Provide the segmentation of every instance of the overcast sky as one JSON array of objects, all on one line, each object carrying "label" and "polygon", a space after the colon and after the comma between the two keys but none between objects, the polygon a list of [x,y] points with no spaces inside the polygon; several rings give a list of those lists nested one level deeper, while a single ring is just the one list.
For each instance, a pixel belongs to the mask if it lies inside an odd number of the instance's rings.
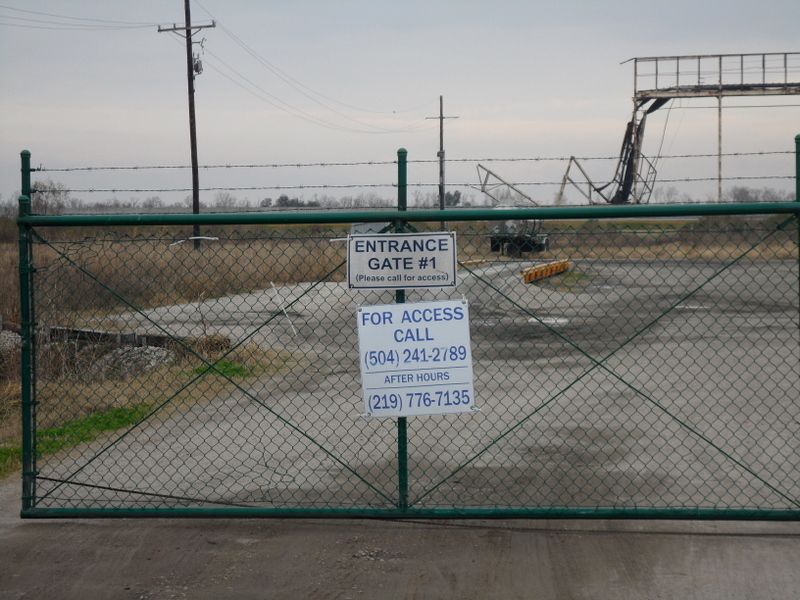
[{"label": "overcast sky", "polygon": [[[633,57],[799,51],[800,2],[794,0],[636,1],[434,0],[395,2],[379,0],[204,0],[191,2],[193,24],[219,24],[194,34],[205,71],[195,80],[200,165],[278,164],[393,161],[400,146],[409,150],[409,166],[409,182],[435,185],[412,189],[435,194],[438,177],[439,121],[439,95],[444,97],[445,125],[448,190],[478,184],[476,165],[481,161],[507,180],[529,183],[559,181],[567,164],[562,161],[484,161],[494,159],[616,156],[632,109]],[[29,149],[35,165],[56,168],[190,164],[185,45],[177,35],[157,30],[184,22],[183,0],[0,0],[0,193],[5,199],[19,189],[19,151]],[[769,176],[781,179],[728,180],[723,184],[794,189],[794,137],[800,130],[800,97],[782,96],[723,100],[723,153],[783,152],[764,156],[724,158],[723,177]],[[358,194],[371,188],[268,189],[283,185],[332,186],[394,182],[396,167],[361,165],[304,168],[202,169],[201,188],[254,188],[232,192],[239,198]],[[650,115],[644,153],[651,155],[715,154],[717,147],[717,103],[713,100],[684,100]],[[191,187],[190,170],[153,171],[68,171],[43,174],[74,189],[134,189],[142,192],[74,193],[87,201],[158,195],[172,203],[188,193],[147,191]],[[660,179],[716,177],[716,158],[690,159],[660,159]],[[596,181],[605,182],[613,175],[614,161],[590,161],[584,165]],[[716,192],[716,182],[668,183],[699,198]],[[524,189],[540,203],[551,203],[557,185],[527,185]],[[214,190],[202,192],[203,201],[213,200]]]}]

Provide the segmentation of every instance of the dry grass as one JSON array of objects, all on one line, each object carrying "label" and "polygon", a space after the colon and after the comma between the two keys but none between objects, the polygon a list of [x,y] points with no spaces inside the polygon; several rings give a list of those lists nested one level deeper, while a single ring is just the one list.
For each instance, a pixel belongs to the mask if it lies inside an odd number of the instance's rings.
[{"label": "dry grass", "polygon": [[[700,246],[685,244],[667,244],[647,246],[599,246],[587,251],[584,247],[564,246],[552,248],[548,254],[543,254],[542,259],[551,256],[579,256],[583,258],[618,260],[730,260],[742,257],[743,246],[735,244],[711,244]],[[775,242],[769,245],[759,244],[744,254],[744,259],[755,260],[781,260],[796,259],[798,254],[796,245]]]},{"label": "dry grass", "polygon": [[19,260],[19,252],[17,244],[5,243],[0,243],[0,291],[0,312],[3,322],[19,324],[19,276],[17,267]]},{"label": "dry grass", "polygon": [[775,225],[784,219],[775,218],[770,222],[749,223],[735,217],[704,220],[679,227],[659,227],[608,223],[588,222],[577,228],[564,227],[550,236],[551,245],[548,256],[568,256],[598,259],[633,260],[728,260],[736,258],[744,258],[750,260],[783,260],[798,258],[797,227],[775,232]]},{"label": "dry grass", "polygon": [[[173,359],[167,364],[131,376],[96,377],[92,369],[93,359],[97,360],[115,349],[107,346],[66,343],[50,344],[39,349],[37,397],[37,432],[80,421],[90,415],[100,415],[114,409],[147,409],[158,407],[161,417],[179,408],[207,401],[231,392],[238,386],[250,386],[248,381],[301,367],[301,363],[287,352],[266,351],[255,344],[232,348],[229,339],[219,336],[190,341],[190,350],[172,351]],[[21,435],[20,388],[18,381],[5,381],[0,402],[0,477],[17,469],[21,463],[20,441]]]},{"label": "dry grass", "polygon": [[[299,363],[289,353],[264,350],[256,345],[247,345],[231,350],[229,341],[225,348],[194,354],[175,352],[173,362],[136,375],[105,378],[87,377],[86,363],[75,352],[76,359],[71,365],[71,369],[63,369],[63,359],[59,358],[59,369],[52,368],[47,362],[65,350],[60,343],[42,353],[43,370],[50,370],[52,378],[42,378],[37,390],[37,418],[39,428],[47,428],[109,408],[168,402],[170,409],[212,399],[251,378],[268,376],[294,368]],[[207,365],[217,363],[214,370]],[[197,346],[203,346],[205,342],[200,340]]]},{"label": "dry grass", "polygon": [[[34,250],[37,322],[41,325],[78,326],[126,310],[132,305],[143,308],[186,302],[267,288],[271,285],[323,279],[342,280],[343,244],[330,244],[328,235],[311,236],[286,230],[277,235],[203,242],[197,251],[191,242],[177,243],[183,236],[162,231],[158,236],[71,241],[61,232],[46,244],[37,243]],[[112,379],[86,381],[86,374],[111,348],[96,345],[40,344],[38,353],[37,426],[41,428],[55,426],[108,408],[134,405],[178,394],[169,405],[217,395],[232,384],[214,370],[204,374],[186,390],[181,389],[190,378],[187,374],[205,364],[188,351],[177,352],[177,362],[123,381]],[[0,451],[20,442],[20,356],[18,347],[0,355]],[[294,363],[291,358],[250,346],[234,350],[225,356],[222,372],[236,379],[253,375],[267,375]],[[0,245],[0,309],[5,324],[19,325],[18,244],[4,243]],[[230,351],[230,341],[208,338],[190,343],[190,349],[211,362]],[[8,471],[9,466],[0,465],[0,471]]]},{"label": "dry grass", "polygon": [[4,347],[0,352],[0,476],[16,468],[18,464],[19,457],[15,454],[2,451],[6,446],[19,440],[21,436],[21,412],[20,353],[17,347]]},{"label": "dry grass", "polygon": [[19,435],[19,411],[21,399],[20,368],[19,360],[20,356],[18,351],[0,353],[0,444]]},{"label": "dry grass", "polygon": [[343,244],[331,244],[327,239],[257,239],[234,241],[205,242],[196,251],[189,242],[176,245],[167,238],[55,244],[39,253],[42,267],[37,285],[40,321],[50,323],[63,318],[65,313],[88,312],[107,313],[133,306],[144,308],[182,303],[269,288],[272,283],[277,285],[322,279],[339,280],[344,279],[344,271],[340,267],[345,259]]}]

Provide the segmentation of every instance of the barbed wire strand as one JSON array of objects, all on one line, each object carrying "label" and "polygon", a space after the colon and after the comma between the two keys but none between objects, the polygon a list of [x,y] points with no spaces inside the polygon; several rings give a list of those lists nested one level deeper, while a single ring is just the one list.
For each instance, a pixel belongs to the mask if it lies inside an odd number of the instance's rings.
[{"label": "barbed wire strand", "polygon": [[[382,166],[398,164],[396,160],[384,161],[321,162],[304,163],[222,164],[201,165],[198,167],[205,170],[216,169],[296,168],[327,167],[374,166]],[[551,157],[485,158],[467,158],[445,159],[450,163],[483,162],[561,162],[568,161],[572,158],[582,161],[601,161],[619,160],[619,156],[605,156],[601,157]],[[40,166],[33,171],[39,172],[115,171],[128,170],[171,170],[190,169],[191,165],[146,165],[144,166],[116,166],[51,168]],[[740,152],[717,154],[689,154],[660,156],[658,160],[698,158],[735,157],[779,155],[793,155],[795,151],[760,151],[758,152]],[[439,159],[419,159],[406,161],[415,164],[438,163]]]}]

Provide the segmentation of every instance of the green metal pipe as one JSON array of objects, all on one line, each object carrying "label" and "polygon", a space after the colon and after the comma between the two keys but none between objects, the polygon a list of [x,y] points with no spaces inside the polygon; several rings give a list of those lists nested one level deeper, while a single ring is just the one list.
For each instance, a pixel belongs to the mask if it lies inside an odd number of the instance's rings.
[{"label": "green metal pipe", "polygon": [[[21,408],[22,430],[22,501],[23,511],[33,507],[36,480],[35,443],[35,403],[33,383],[33,324],[31,299],[32,285],[32,263],[29,226],[19,225],[19,271],[21,338]],[[22,195],[18,198],[20,218],[28,216],[31,210],[31,204],[28,196]],[[23,182],[25,177],[23,167]]]},{"label": "green metal pipe", "polygon": [[404,147],[397,150],[398,162],[398,211],[403,211],[407,210],[407,158],[408,152]]},{"label": "green metal pipe", "polygon": [[[34,226],[56,226],[60,227],[93,226],[119,227],[126,226],[242,225],[341,224],[356,222],[383,222],[401,219],[407,222],[438,222],[443,218],[442,211],[425,210],[407,211],[377,211],[347,212],[206,214],[116,215],[68,215],[64,216],[48,215],[20,217],[19,223]],[[696,217],[711,216],[765,214],[792,214],[800,211],[800,202],[779,202],[775,203],[692,205],[628,205],[573,207],[542,207],[527,209],[503,209],[502,219],[580,220],[594,219]],[[498,212],[490,209],[455,209],[444,211],[448,221],[488,221],[499,220]]]},{"label": "green metal pipe", "polygon": [[26,196],[29,200],[32,196],[31,181],[31,170],[30,166],[31,154],[28,150],[24,150],[20,152],[21,162],[21,195]]},{"label": "green metal pipe", "polygon": [[[408,447],[407,418],[398,416],[397,423],[398,490],[398,508],[405,511],[408,507]],[[405,213],[407,209],[407,150],[402,148],[397,151],[398,159],[398,213]],[[404,219],[398,217],[394,222],[396,233],[403,233],[407,227]],[[405,304],[406,296],[405,289],[397,289],[395,295],[397,304]]]},{"label": "green metal pipe", "polygon": [[408,507],[408,448],[407,417],[398,417],[397,422],[397,436],[398,442],[397,446],[398,466],[398,504],[397,506],[400,511],[406,511]]},{"label": "green metal pipe", "polygon": [[[796,176],[795,174],[796,183],[795,204],[800,205],[800,135],[796,135],[795,139],[796,161]],[[800,248],[800,208],[795,213],[795,223],[797,228],[796,237],[796,242],[799,250]],[[800,306],[798,306],[799,317],[798,320],[798,329],[800,329]],[[800,254],[798,257],[798,272],[800,272]],[[800,294],[800,276],[798,279],[798,289]]]},{"label": "green metal pipe", "polygon": [[390,519],[395,518],[456,519],[527,518],[550,519],[564,518],[597,519],[717,520],[782,521],[800,521],[800,510],[781,510],[692,508],[668,509],[563,507],[551,508],[454,508],[408,509],[400,512],[395,508],[312,507],[299,507],[277,508],[268,507],[126,508],[36,508],[21,511],[22,518],[125,518],[137,517],[158,518],[335,518],[371,518]]},{"label": "green metal pipe", "polygon": [[796,160],[796,188],[795,201],[800,203],[800,135],[795,136]]}]

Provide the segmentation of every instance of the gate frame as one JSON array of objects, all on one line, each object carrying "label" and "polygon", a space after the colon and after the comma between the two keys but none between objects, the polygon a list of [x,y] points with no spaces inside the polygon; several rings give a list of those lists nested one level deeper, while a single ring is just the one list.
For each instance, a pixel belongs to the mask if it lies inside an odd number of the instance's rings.
[{"label": "gate frame", "polygon": [[[21,329],[22,443],[22,518],[125,518],[134,516],[171,518],[178,517],[267,517],[478,518],[604,518],[752,520],[800,521],[800,508],[775,510],[686,508],[534,508],[416,509],[408,507],[407,443],[406,418],[397,418],[399,501],[395,508],[301,508],[229,507],[207,508],[37,508],[35,504],[36,476],[36,396],[34,332],[36,325],[33,300],[33,229],[37,227],[87,227],[245,225],[341,224],[357,222],[392,222],[395,231],[404,231],[406,224],[416,222],[447,221],[490,221],[498,219],[496,212],[490,209],[448,209],[445,215],[440,211],[406,209],[406,150],[398,150],[398,211],[372,211],[292,213],[257,213],[57,216],[31,214],[31,182],[30,151],[21,151],[22,182],[18,219]],[[792,214],[797,222],[797,243],[800,248],[800,177],[796,177],[796,198],[795,202],[735,204],[681,205],[629,205],[570,207],[542,207],[505,210],[504,219],[533,220],[560,220],[698,217],[768,214]],[[800,176],[800,134],[795,137],[796,174]],[[396,303],[405,302],[405,290],[397,290]]]}]

